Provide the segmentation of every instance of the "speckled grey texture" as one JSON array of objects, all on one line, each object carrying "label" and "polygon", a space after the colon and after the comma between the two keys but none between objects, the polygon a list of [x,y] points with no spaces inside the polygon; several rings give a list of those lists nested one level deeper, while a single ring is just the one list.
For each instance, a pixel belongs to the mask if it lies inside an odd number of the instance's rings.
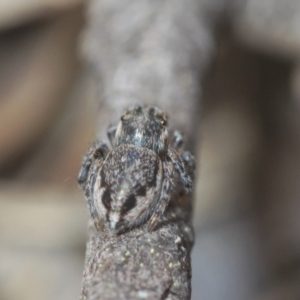
[{"label": "speckled grey texture", "polygon": [[195,128],[195,124],[199,118],[199,99],[201,95],[201,80],[214,52],[214,42],[212,32],[212,25],[215,15],[221,12],[224,0],[207,1],[191,0],[102,0],[100,1],[91,1],[88,12],[88,26],[83,36],[83,53],[96,77],[96,83],[98,91],[99,109],[96,114],[97,124],[97,135],[100,140],[104,137],[107,124],[116,124],[121,113],[132,104],[141,103],[156,106],[170,114],[170,128],[175,128],[185,133],[188,137],[188,145],[195,145],[195,140],[190,139],[191,135]]},{"label": "speckled grey texture", "polygon": [[179,224],[173,223],[162,227],[158,230],[154,232],[146,232],[143,227],[130,231],[125,234],[114,237],[99,235],[92,226],[90,230],[90,239],[87,249],[87,257],[84,276],[82,295],[82,299],[189,299],[191,292],[190,282],[191,274],[190,256],[192,231],[191,227],[183,223]]}]

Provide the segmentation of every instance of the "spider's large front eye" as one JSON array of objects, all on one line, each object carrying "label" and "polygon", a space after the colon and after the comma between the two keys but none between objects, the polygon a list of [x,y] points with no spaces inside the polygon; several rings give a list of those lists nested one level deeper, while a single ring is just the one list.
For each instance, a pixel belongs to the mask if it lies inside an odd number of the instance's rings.
[{"label": "spider's large front eye", "polygon": [[143,106],[137,105],[135,106],[134,107],[134,112],[138,114],[141,114],[143,110],[142,107]]},{"label": "spider's large front eye", "polygon": [[163,118],[160,122],[160,123],[162,126],[166,126],[167,125],[167,121],[164,119]]},{"label": "spider's large front eye", "polygon": [[158,123],[163,127],[167,126],[167,118],[164,116],[159,116],[157,119]]}]

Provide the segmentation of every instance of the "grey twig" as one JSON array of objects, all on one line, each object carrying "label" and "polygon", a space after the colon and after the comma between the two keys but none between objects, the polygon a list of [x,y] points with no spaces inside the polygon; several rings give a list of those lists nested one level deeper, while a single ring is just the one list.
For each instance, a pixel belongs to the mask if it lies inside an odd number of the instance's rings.
[{"label": "grey twig", "polygon": [[[192,135],[199,116],[198,102],[201,91],[200,84],[203,73],[211,57],[213,46],[211,30],[212,24],[207,22],[221,10],[223,1],[211,1],[207,3],[195,0],[103,0],[90,2],[88,24],[83,41],[84,55],[95,72],[99,91],[99,110],[97,114],[97,136],[103,138],[108,125],[116,123],[124,109],[136,103],[143,103],[157,106],[169,113],[170,119],[170,127],[184,132],[189,149],[195,145]],[[191,291],[190,280],[191,276],[190,253],[193,242],[193,234],[191,224],[191,198],[185,199],[188,204],[180,213],[186,216],[180,221],[168,222],[157,230],[149,233],[144,226],[115,237],[109,237],[96,232],[93,225],[90,226],[90,233],[87,249],[83,281],[82,299],[190,299]]]}]

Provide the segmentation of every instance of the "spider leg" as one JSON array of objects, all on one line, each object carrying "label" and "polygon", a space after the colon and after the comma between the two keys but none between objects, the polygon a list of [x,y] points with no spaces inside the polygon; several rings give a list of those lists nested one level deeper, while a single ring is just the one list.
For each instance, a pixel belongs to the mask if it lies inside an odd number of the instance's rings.
[{"label": "spider leg", "polygon": [[111,125],[113,126],[109,126],[107,130],[107,135],[109,139],[111,146],[113,147],[115,143],[115,137],[116,131],[118,126],[116,125]]},{"label": "spider leg", "polygon": [[150,218],[148,227],[149,231],[152,231],[156,229],[158,224],[167,219],[164,214],[166,209],[168,206],[171,200],[173,193],[174,186],[172,170],[174,166],[168,166],[168,162],[167,161],[164,165],[164,180],[163,180],[161,192],[160,197],[157,203],[154,208],[153,212]]},{"label": "spider leg", "polygon": [[173,165],[175,169],[178,173],[182,181],[187,192],[191,192],[193,188],[193,182],[190,176],[187,171],[184,163],[181,158],[175,150],[171,148],[168,149],[167,157],[169,158]]},{"label": "spider leg", "polygon": [[89,173],[90,168],[92,163],[92,159],[88,157],[84,156],[82,163],[81,168],[78,175],[77,181],[81,188],[84,189],[85,189],[86,184]]},{"label": "spider leg", "polygon": [[174,196],[175,186],[178,183],[175,181],[174,172],[177,171],[183,183],[185,190],[189,192],[192,190],[193,184],[192,180],[195,168],[195,159],[191,153],[185,150],[181,156],[173,149],[168,149],[168,153],[167,158],[170,159],[163,163],[164,177],[160,197],[156,205],[155,206],[149,221],[149,231],[152,231],[156,229],[158,224],[165,221],[169,220],[175,216],[170,215],[166,216],[165,212],[171,201],[173,196]]},{"label": "spider leg", "polygon": [[177,130],[175,130],[173,134],[173,148],[177,151],[179,151],[182,147],[184,143],[183,141],[183,137],[181,133]]},{"label": "spider leg", "polygon": [[98,231],[102,231],[102,227],[103,227],[102,223],[103,223],[100,219],[94,204],[94,200],[93,196],[94,192],[94,186],[96,178],[98,168],[94,166],[93,166],[90,173],[88,181],[89,181],[85,189],[85,194],[87,201],[88,207],[95,226]]},{"label": "spider leg", "polygon": [[87,184],[90,171],[92,164],[98,161],[100,162],[105,159],[109,151],[109,149],[107,145],[101,141],[99,141],[95,143],[88,149],[83,158],[81,168],[79,172],[77,180],[79,184],[82,189],[85,189],[86,184]]},{"label": "spider leg", "polygon": [[90,212],[96,226],[97,230],[101,230],[101,225],[102,223],[95,208],[94,203],[93,195],[95,182],[98,172],[102,165],[106,157],[109,152],[109,148],[104,142],[98,141],[91,146],[84,156],[82,163],[82,166],[79,173],[78,178],[78,182],[81,187],[85,192],[85,194]]},{"label": "spider leg", "polygon": [[194,175],[196,167],[196,161],[193,155],[188,151],[184,151],[181,155],[181,158],[184,164],[186,170],[189,176],[194,180]]}]

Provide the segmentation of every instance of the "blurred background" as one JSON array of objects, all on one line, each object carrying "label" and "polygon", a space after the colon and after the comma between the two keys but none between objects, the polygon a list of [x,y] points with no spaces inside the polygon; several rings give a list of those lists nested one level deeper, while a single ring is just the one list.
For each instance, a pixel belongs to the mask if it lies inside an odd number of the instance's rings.
[{"label": "blurred background", "polygon": [[[275,300],[300,299],[300,59],[300,1],[284,0],[269,1],[248,0],[235,18],[220,25],[216,34],[217,52],[206,76],[202,101],[202,121],[198,133],[198,178],[194,219],[197,238],[192,257],[193,275],[193,299],[210,300]],[[97,107],[95,89],[79,57],[79,46],[85,18],[83,1],[77,0],[25,0],[21,2],[0,0],[0,254],[0,300],[24,300],[77,299],[81,288],[81,279],[84,261],[87,221],[88,215],[83,195],[77,186],[76,179],[83,153],[95,138],[94,112]]]}]

